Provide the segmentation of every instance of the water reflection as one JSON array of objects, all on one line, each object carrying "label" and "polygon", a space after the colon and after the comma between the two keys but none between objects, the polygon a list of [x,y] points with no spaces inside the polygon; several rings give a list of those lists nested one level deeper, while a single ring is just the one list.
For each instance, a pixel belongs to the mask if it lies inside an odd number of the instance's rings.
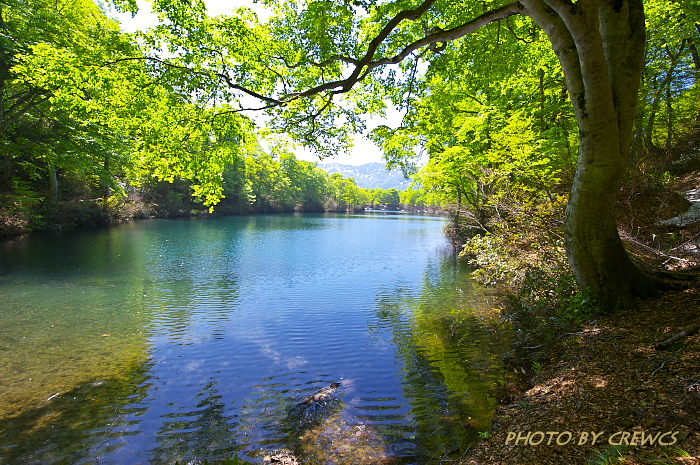
[{"label": "water reflection", "polygon": [[[7,408],[0,412],[1,460],[85,463],[127,464],[222,459],[236,454],[252,462],[284,449],[304,456],[305,463],[415,463],[462,452],[476,432],[488,427],[494,406],[488,391],[499,374],[500,343],[482,312],[489,304],[475,297],[466,270],[446,248],[442,219],[401,215],[280,215],[243,218],[142,222],[113,229],[39,238],[1,246],[0,293],[4,295],[0,333],[3,360],[2,394],[23,407],[18,411]],[[49,426],[65,427],[67,436],[45,434]],[[26,377],[40,377],[45,385],[24,384]],[[54,346],[62,350],[56,357],[47,355]],[[69,427],[58,418],[74,419]],[[328,394],[308,403],[319,392]],[[63,402],[71,396],[81,402]]]}]

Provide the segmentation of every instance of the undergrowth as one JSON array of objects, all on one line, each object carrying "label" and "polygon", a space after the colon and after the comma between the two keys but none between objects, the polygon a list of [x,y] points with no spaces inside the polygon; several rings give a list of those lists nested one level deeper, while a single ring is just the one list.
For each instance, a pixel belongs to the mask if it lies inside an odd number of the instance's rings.
[{"label": "undergrowth", "polygon": [[522,345],[529,346],[546,344],[554,340],[562,334],[581,326],[591,320],[599,312],[599,306],[584,289],[579,287],[568,263],[563,245],[563,214],[566,197],[560,196],[535,204],[511,205],[491,226],[491,232],[468,239],[461,253],[475,268],[472,278],[486,285],[496,286],[501,296],[501,304],[504,318],[510,321],[519,335]]},{"label": "undergrowth", "polygon": [[646,451],[640,451],[632,456],[632,452],[629,447],[623,445],[621,446],[609,446],[602,449],[596,449],[592,454],[588,461],[588,465],[623,465],[627,464],[648,465],[674,465],[680,463],[674,459],[681,458],[687,458],[692,456],[687,451],[681,448],[657,449]]}]

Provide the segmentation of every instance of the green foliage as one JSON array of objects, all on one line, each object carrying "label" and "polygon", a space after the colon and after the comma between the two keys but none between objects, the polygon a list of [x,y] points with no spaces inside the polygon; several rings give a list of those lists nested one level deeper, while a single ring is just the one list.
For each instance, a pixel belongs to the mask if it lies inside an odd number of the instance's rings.
[{"label": "green foliage", "polygon": [[553,202],[545,202],[533,205],[519,204],[516,198],[502,221],[495,224],[493,232],[482,236],[477,235],[467,241],[461,254],[476,268],[472,275],[478,281],[499,287],[504,298],[505,314],[530,346],[550,342],[559,335],[585,324],[600,310],[597,304],[584,289],[580,289],[568,263],[563,246],[563,208],[564,198],[556,197]]},{"label": "green foliage", "polygon": [[[93,191],[82,194],[86,198],[108,196],[120,189],[119,177],[137,185],[151,177],[170,182],[181,179],[190,181],[193,196],[209,206],[215,205],[223,196],[223,170],[238,158],[242,143],[252,128],[248,120],[226,105],[204,106],[192,102],[192,89],[175,80],[166,80],[158,75],[158,63],[145,56],[133,38],[120,32],[117,24],[106,16],[91,0],[68,2],[59,8],[42,0],[19,1],[9,12],[2,8],[4,30],[13,41],[4,45],[3,68],[0,72],[2,113],[8,117],[0,129],[0,160],[6,180],[12,175],[32,179],[35,190],[49,191],[49,200],[57,200],[62,191],[72,196],[71,186],[63,183],[67,176],[95,185]],[[4,189],[12,188],[6,181]]]},{"label": "green foliage", "polygon": [[541,373],[542,369],[543,371],[543,366],[542,362],[536,360],[532,362],[532,368],[535,373]]},{"label": "green foliage", "polygon": [[[633,458],[634,462],[644,465],[670,465],[678,463],[677,458],[692,457],[685,449],[674,447],[669,448],[659,448],[638,452]],[[612,465],[629,463],[629,461],[625,456],[631,453],[630,447],[624,446],[609,446],[602,449],[595,449],[588,461],[589,465]]]},{"label": "green foliage", "polygon": [[332,200],[331,201],[332,209],[339,211],[353,211],[362,208],[369,200],[365,192],[357,186],[353,178],[346,178],[338,173],[332,173],[329,179],[329,189]]},{"label": "green foliage", "polygon": [[[451,206],[463,228],[500,234],[526,212],[537,211],[542,205],[562,205],[561,195],[570,185],[578,148],[577,132],[561,69],[546,36],[526,17],[513,16],[505,23],[494,23],[458,40],[414,51],[395,68],[364,69],[355,87],[323,87],[333,80],[342,81],[376,36],[397,13],[416,5],[403,1],[264,1],[275,13],[268,23],[261,23],[249,9],[241,8],[229,16],[209,17],[203,1],[156,0],[152,6],[162,21],[158,26],[135,37],[123,33],[92,0],[52,3],[45,0],[3,0],[0,4],[0,109],[5,121],[0,127],[0,189],[13,194],[12,175],[30,184],[33,197],[48,202],[76,198],[93,199],[125,194],[124,185],[154,187],[151,178],[170,183],[186,183],[197,203],[225,212],[355,210],[366,206],[419,209]],[[698,97],[696,5],[689,1],[645,0],[650,36],[637,136],[656,146],[677,139],[677,128],[694,125]],[[404,112],[400,128],[378,127],[371,136],[384,150],[388,163],[415,173],[417,155],[429,155],[429,162],[415,176],[414,185],[405,192],[362,190],[351,180],[326,175],[276,146],[267,155],[258,148],[254,124],[241,113],[247,107],[263,108],[272,118],[266,133],[280,132],[329,156],[348,146],[352,132],[364,129],[363,114],[381,114],[390,102]],[[483,12],[480,2],[438,2],[417,21],[401,21],[368,58],[379,60],[398,54],[409,43],[437,30],[452,28]],[[482,270],[492,266],[496,281],[516,272],[508,262],[482,256]],[[135,11],[137,6],[132,0],[113,2],[122,11]],[[184,203],[178,184],[167,204]],[[250,105],[250,97],[260,98],[261,105]]]},{"label": "green foliage", "polygon": [[593,456],[589,461],[589,464],[594,465],[612,465],[622,463],[625,461],[624,454],[627,449],[625,446],[610,446],[602,450],[596,449]]},{"label": "green foliage", "polygon": [[700,95],[697,76],[700,59],[697,48],[700,41],[700,29],[697,17],[697,7],[694,2],[684,1],[675,1],[645,0],[645,11],[648,25],[647,50],[644,74],[636,123],[635,142],[638,149],[642,147],[652,150],[670,147],[682,133],[693,127],[697,113],[697,101]]}]

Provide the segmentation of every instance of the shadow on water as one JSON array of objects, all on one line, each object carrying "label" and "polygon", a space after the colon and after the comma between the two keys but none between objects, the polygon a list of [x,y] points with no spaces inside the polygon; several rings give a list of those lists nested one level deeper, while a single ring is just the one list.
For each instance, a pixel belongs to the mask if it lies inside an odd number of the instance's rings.
[{"label": "shadow on water", "polygon": [[158,432],[158,445],[150,454],[149,463],[156,465],[166,465],[176,463],[199,463],[195,460],[207,459],[208,461],[223,460],[234,456],[239,448],[235,441],[235,435],[232,431],[237,425],[236,419],[227,417],[225,402],[222,395],[217,391],[216,383],[212,382],[205,386],[198,395],[199,401],[196,406],[196,412],[171,413],[164,416],[166,420]]}]

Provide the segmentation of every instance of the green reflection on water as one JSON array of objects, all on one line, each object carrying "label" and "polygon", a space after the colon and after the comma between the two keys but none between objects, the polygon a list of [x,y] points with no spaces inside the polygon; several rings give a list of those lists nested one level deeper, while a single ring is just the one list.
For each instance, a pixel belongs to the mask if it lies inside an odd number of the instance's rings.
[{"label": "green reflection on water", "polygon": [[504,375],[502,355],[510,343],[511,334],[504,328],[493,311],[492,298],[475,288],[469,277],[470,269],[454,256],[448,256],[438,264],[433,264],[426,274],[420,297],[403,299],[390,298],[379,302],[380,316],[391,322],[398,351],[405,364],[404,396],[412,402],[417,453],[426,464],[432,461],[453,460],[466,451],[470,443],[477,439],[479,432],[490,429],[497,403],[494,392]]},{"label": "green reflection on water", "polygon": [[[404,396],[411,402],[410,425],[401,430],[385,428],[382,424],[372,425],[348,421],[342,411],[320,419],[320,422],[290,438],[290,447],[308,464],[333,464],[340,465],[360,463],[366,465],[392,463],[450,463],[458,459],[478,437],[478,433],[490,429],[497,404],[495,391],[503,379],[504,372],[502,355],[511,343],[512,334],[502,325],[493,309],[493,298],[476,288],[470,280],[470,270],[463,262],[448,254],[444,259],[430,268],[426,274],[420,295],[416,297],[402,297],[405,290],[397,289],[395,294],[384,294],[377,296],[376,312],[380,319],[388,323],[397,352],[404,365]],[[369,331],[381,331],[377,327]]]},{"label": "green reflection on water", "polygon": [[140,241],[135,242],[127,227],[113,230],[93,231],[62,236],[22,238],[3,244],[0,252],[3,256],[0,273],[0,419],[15,416],[74,390],[81,385],[98,380],[120,380],[132,367],[146,360],[147,341],[144,332],[149,320],[146,292],[149,285],[147,279],[135,279],[129,274],[145,267],[139,251]]}]

